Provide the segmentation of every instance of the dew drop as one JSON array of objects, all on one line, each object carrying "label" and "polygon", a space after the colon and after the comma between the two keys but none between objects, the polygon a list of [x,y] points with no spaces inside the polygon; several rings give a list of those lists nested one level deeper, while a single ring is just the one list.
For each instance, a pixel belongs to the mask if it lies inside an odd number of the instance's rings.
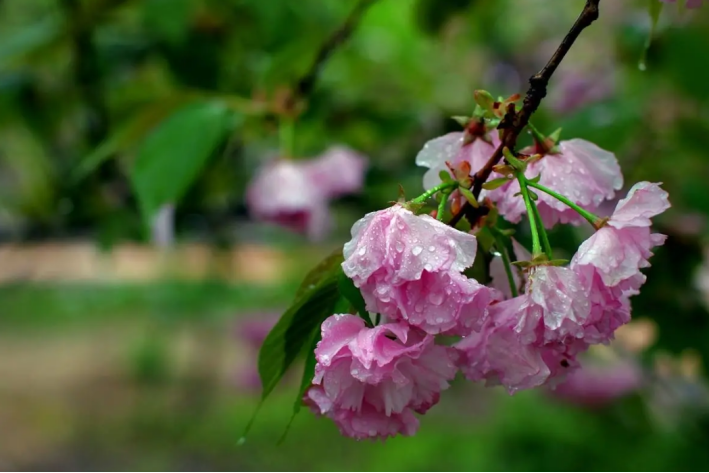
[{"label": "dew drop", "polygon": [[428,247],[428,251],[433,252],[434,252],[436,248],[434,247],[436,246],[432,245]]},{"label": "dew drop", "polygon": [[412,248],[412,253],[414,256],[418,256],[423,250],[422,246],[416,246]]},{"label": "dew drop", "polygon": [[442,317],[438,317],[435,319],[436,323],[443,323],[444,319]]},{"label": "dew drop", "polygon": [[402,220],[397,219],[396,226],[401,230],[402,230],[406,227],[405,226]]},{"label": "dew drop", "polygon": [[422,303],[417,303],[414,308],[416,312],[420,312],[419,313],[423,311],[423,307],[424,307]]},{"label": "dew drop", "polygon": [[433,269],[432,265],[428,263],[427,263],[424,265],[424,269],[429,272],[431,272]]},{"label": "dew drop", "polygon": [[400,241],[397,241],[395,245],[396,251],[400,253],[403,252],[404,248],[404,244]]},{"label": "dew drop", "polygon": [[428,299],[432,304],[436,305],[440,305],[443,301],[443,295],[439,293],[433,293],[429,294]]}]

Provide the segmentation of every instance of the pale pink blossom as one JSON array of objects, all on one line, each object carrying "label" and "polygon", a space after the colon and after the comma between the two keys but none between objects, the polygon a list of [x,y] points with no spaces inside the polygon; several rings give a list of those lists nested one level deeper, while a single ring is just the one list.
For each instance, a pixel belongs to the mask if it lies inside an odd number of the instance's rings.
[{"label": "pale pink blossom", "polygon": [[666,236],[651,233],[650,227],[651,223],[650,218],[663,212],[670,207],[667,193],[656,184],[647,182],[640,182],[633,186],[625,199],[619,201],[607,224],[582,243],[572,260],[571,267],[576,268],[587,266],[593,267],[607,287],[620,287],[625,290],[635,292],[646,279],[639,270],[649,266],[649,258],[652,254],[651,249],[664,243]]},{"label": "pale pink blossom", "polygon": [[505,308],[505,303],[520,304],[520,297],[491,306],[491,314],[481,331],[472,333],[453,346],[461,352],[458,361],[459,367],[467,379],[474,381],[485,381],[488,386],[503,385],[511,395],[518,390],[530,389],[542,385],[553,386],[564,379],[567,374],[578,367],[576,355],[587,348],[586,342],[576,339],[570,339],[545,343],[538,340],[530,340],[519,333],[516,326],[517,320],[514,313],[509,311],[509,304]]},{"label": "pale pink blossom", "polygon": [[[623,186],[623,178],[615,154],[604,150],[592,143],[581,139],[573,139],[568,141],[562,141],[558,144],[559,152],[546,154],[538,161],[531,163],[524,174],[529,178],[540,176],[540,184],[567,197],[576,204],[593,213],[603,201],[614,197],[616,191]],[[544,226],[550,228],[558,222],[577,225],[585,220],[576,212],[555,198],[545,193],[534,190],[539,197],[537,204]],[[519,183],[515,179],[508,184],[489,193],[489,197],[496,202],[501,215],[510,222],[517,223],[526,212],[524,201],[517,195],[520,191]]]},{"label": "pale pink blossom", "polygon": [[417,216],[400,205],[395,205],[390,208],[368,214],[353,225],[352,239],[344,245],[343,253],[345,260],[342,266],[345,273],[361,291],[369,311],[385,314],[391,320],[403,320],[432,334],[446,333],[463,335],[481,324],[490,300],[490,289],[460,274],[473,264],[477,249],[477,241],[473,235],[459,231],[426,215]]},{"label": "pale pink blossom", "polygon": [[314,185],[302,164],[292,161],[278,160],[266,164],[257,173],[249,184],[246,196],[246,200],[251,216],[256,220],[274,223],[306,235],[313,240],[321,240],[330,229],[330,217],[327,205],[327,201],[318,188]]},{"label": "pale pink blossom", "polygon": [[455,352],[452,348],[435,345],[432,336],[401,323],[384,324],[373,328],[366,328],[363,320],[355,315],[339,314],[327,318],[322,325],[322,338],[315,351],[316,363],[313,387],[308,395],[311,406],[316,405],[320,413],[333,419],[344,434],[362,438],[386,437],[399,432],[410,435],[415,432],[417,424],[411,420],[413,411],[423,413],[438,402],[440,392],[448,387],[448,382],[456,375]]},{"label": "pale pink blossom", "polygon": [[329,199],[359,192],[363,187],[367,164],[367,158],[346,146],[332,146],[321,155],[312,160],[306,161],[303,164],[311,184],[323,195]]},{"label": "pale pink blossom", "polygon": [[423,186],[427,190],[441,183],[439,175],[441,170],[449,171],[447,163],[454,167],[463,162],[470,164],[472,174],[482,168],[494,152],[500,140],[495,132],[491,133],[489,138],[483,137],[471,137],[466,140],[466,132],[453,132],[428,141],[417,155],[415,161],[418,166],[430,168],[424,175]]}]

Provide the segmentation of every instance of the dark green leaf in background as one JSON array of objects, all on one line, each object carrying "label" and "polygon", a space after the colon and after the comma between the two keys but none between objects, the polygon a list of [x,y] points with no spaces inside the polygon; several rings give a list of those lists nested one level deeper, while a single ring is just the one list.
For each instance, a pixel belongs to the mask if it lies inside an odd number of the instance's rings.
[{"label": "dark green leaf in background", "polygon": [[197,177],[205,164],[216,148],[226,136],[229,116],[228,108],[219,102],[200,102],[185,106],[160,124],[145,140],[140,147],[130,176],[145,222],[149,224],[156,211],[164,204],[177,203]]}]

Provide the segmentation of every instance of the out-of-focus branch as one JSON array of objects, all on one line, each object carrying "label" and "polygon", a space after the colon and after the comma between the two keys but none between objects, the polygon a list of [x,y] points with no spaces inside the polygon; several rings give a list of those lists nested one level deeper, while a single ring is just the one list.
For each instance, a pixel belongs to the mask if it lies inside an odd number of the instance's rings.
[{"label": "out-of-focus branch", "polygon": [[[495,165],[502,159],[504,147],[514,150],[518,138],[528,123],[532,114],[536,111],[546,94],[549,81],[556,70],[582,31],[598,18],[600,0],[587,0],[583,10],[570,30],[565,37],[544,68],[529,79],[530,86],[524,99],[522,108],[516,113],[513,105],[509,108],[505,117],[501,122],[498,128],[502,129],[502,138],[501,143],[487,162],[474,176],[472,188],[473,195],[478,198],[482,190],[482,186],[490,176]],[[450,225],[455,226],[463,216],[467,215],[473,226],[484,213],[483,207],[476,209],[466,202],[460,210],[451,220]]]},{"label": "out-of-focus branch", "polygon": [[320,47],[314,60],[310,67],[302,77],[296,81],[287,108],[292,110],[299,102],[307,99],[312,92],[315,86],[319,75],[323,67],[335,50],[346,42],[353,33],[367,9],[378,0],[359,0],[357,4],[337,30],[332,33]]}]

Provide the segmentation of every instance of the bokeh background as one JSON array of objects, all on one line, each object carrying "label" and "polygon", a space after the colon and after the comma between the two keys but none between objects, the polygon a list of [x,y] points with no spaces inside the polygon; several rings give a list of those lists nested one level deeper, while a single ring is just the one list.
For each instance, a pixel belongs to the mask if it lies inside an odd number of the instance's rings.
[{"label": "bokeh background", "polygon": [[[704,263],[709,208],[709,8],[682,12],[673,4],[662,10],[652,43],[645,52],[651,24],[647,0],[603,0],[601,19],[585,31],[551,82],[550,93],[534,121],[545,132],[563,126],[562,138],[582,137],[616,153],[629,185],[639,180],[663,181],[674,206],[656,222],[669,241],[655,254],[642,295],[633,299],[635,322],[610,346],[590,352],[586,363],[599,369],[565,390],[525,392],[510,396],[500,389],[456,383],[424,419],[418,436],[378,443],[342,439],[330,421],[301,412],[282,445],[277,445],[290,416],[300,374],[294,372],[265,404],[244,443],[239,441],[260,397],[255,368],[258,345],[277,316],[290,303],[304,273],[345,240],[355,219],[396,199],[400,183],[412,197],[420,192],[423,172],[413,161],[423,142],[459,127],[449,116],[470,114],[474,89],[485,88],[500,96],[524,91],[527,78],[545,63],[583,6],[584,0],[379,0],[372,2],[352,35],[324,65],[306,107],[295,123],[294,156],[307,159],[338,143],[349,146],[370,159],[363,191],[329,203],[335,226],[325,241],[314,243],[299,234],[250,219],[244,196],[250,178],[260,165],[279,155],[278,116],[265,112],[307,70],[319,48],[355,6],[356,0],[0,0],[0,449],[0,469],[279,470],[695,470],[709,469],[709,394],[704,379],[709,360],[709,268]],[[160,196],[171,184],[181,190],[173,208],[164,207],[163,235],[151,232],[141,211],[150,205],[139,193]],[[560,255],[571,255],[589,229],[558,228],[550,236]],[[155,155],[158,165],[137,185],[135,161]]]}]

